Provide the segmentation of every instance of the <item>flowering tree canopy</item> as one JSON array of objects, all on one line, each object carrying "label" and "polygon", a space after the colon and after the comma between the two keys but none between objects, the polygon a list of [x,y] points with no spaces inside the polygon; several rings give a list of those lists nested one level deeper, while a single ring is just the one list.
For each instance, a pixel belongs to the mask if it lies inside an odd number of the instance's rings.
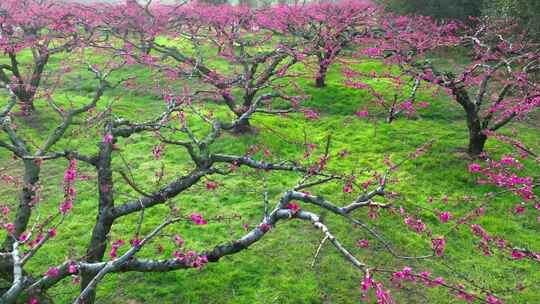
[{"label": "flowering tree canopy", "polygon": [[[243,6],[237,7],[226,5],[214,7],[201,4],[194,4],[170,9],[164,9],[158,6],[144,19],[139,18],[137,25],[133,26],[125,22],[129,17],[114,14],[105,21],[105,29],[124,42],[123,48],[112,47],[132,63],[139,62],[166,70],[166,76],[173,80],[179,77],[189,77],[199,82],[201,88],[192,94],[223,102],[236,117],[241,117],[255,105],[255,112],[262,112],[272,114],[283,114],[297,108],[301,97],[301,92],[288,92],[283,90],[287,81],[297,76],[289,70],[304,57],[301,52],[295,50],[296,41],[276,35],[263,26],[264,14]],[[249,120],[243,119],[234,131],[242,133],[251,131]],[[273,101],[278,99],[290,103],[287,107],[273,108]],[[168,38],[168,42],[155,39],[158,34]],[[174,98],[175,93],[167,94],[167,98]],[[138,10],[145,11],[140,5]],[[222,63],[216,66],[213,62]],[[142,33],[139,28],[146,29]],[[138,34],[132,36],[132,31]]]},{"label": "flowering tree canopy", "polygon": [[[509,21],[482,19],[476,21],[472,27],[453,24],[437,24],[428,18],[414,17],[391,17],[383,23],[386,33],[370,41],[376,43],[375,47],[364,50],[364,54],[374,57],[387,57],[387,62],[396,63],[410,75],[433,84],[441,88],[463,108],[469,131],[468,153],[476,157],[483,152],[487,137],[486,132],[493,132],[503,127],[515,118],[522,118],[540,104],[536,75],[539,65],[539,53],[537,44],[532,40],[513,23]],[[430,58],[434,51],[450,48],[462,47],[467,60],[463,66],[458,64],[448,67]]]},{"label": "flowering tree canopy", "polygon": [[0,3],[0,51],[4,60],[0,64],[0,81],[6,85],[9,85],[20,103],[24,113],[29,113],[34,110],[34,101],[44,75],[46,66],[52,56],[66,54],[85,44],[92,35],[92,31],[81,32],[80,27],[87,23],[88,16],[79,5],[61,4],[54,1],[43,1],[31,0],[25,1],[7,0]]},{"label": "flowering tree canopy", "polygon": [[361,37],[370,35],[372,29],[376,24],[376,19],[379,14],[379,8],[369,1],[342,1],[337,3],[328,2],[312,3],[301,5],[284,5],[264,10],[265,26],[280,34],[298,37],[302,42],[301,51],[308,55],[316,57],[317,68],[315,82],[315,87],[324,87],[327,72],[332,63],[339,59],[339,55]]}]

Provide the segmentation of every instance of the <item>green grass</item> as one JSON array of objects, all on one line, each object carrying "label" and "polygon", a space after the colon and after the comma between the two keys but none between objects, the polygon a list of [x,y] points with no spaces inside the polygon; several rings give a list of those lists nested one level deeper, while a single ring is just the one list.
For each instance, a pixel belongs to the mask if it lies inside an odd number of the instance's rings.
[{"label": "green grass", "polygon": [[[460,151],[467,143],[466,125],[456,104],[442,96],[432,97],[428,91],[420,95],[433,104],[413,119],[401,118],[390,125],[377,118],[359,119],[352,114],[369,101],[367,93],[344,87],[339,65],[330,70],[327,88],[316,89],[309,78],[296,80],[310,97],[303,105],[319,110],[322,119],[316,121],[306,120],[300,113],[282,117],[257,115],[251,123],[258,128],[258,135],[234,136],[226,134],[212,148],[214,152],[243,153],[255,143],[269,148],[275,161],[301,158],[305,133],[311,142],[323,146],[328,135],[332,135],[331,150],[333,155],[346,148],[351,156],[330,162],[330,170],[358,173],[365,169],[384,170],[383,157],[388,156],[397,163],[424,143],[435,139],[433,147],[426,155],[404,164],[392,177],[396,179],[387,189],[397,193],[394,204],[419,213],[435,235],[447,235],[447,252],[444,258],[409,262],[393,259],[367,232],[323,211],[327,225],[361,260],[372,266],[396,269],[409,264],[416,271],[430,270],[454,283],[473,280],[484,288],[499,290],[514,287],[518,281],[530,287],[519,293],[503,294],[508,303],[539,303],[540,295],[533,285],[540,283],[540,263],[528,261],[510,261],[507,256],[483,257],[475,247],[476,241],[466,227],[451,231],[452,224],[440,225],[432,209],[450,210],[455,217],[467,214],[492,187],[478,185],[467,171],[468,161]],[[128,273],[108,275],[98,289],[98,303],[359,303],[360,275],[327,243],[323,249],[315,266],[310,266],[322,235],[307,223],[292,220],[281,223],[261,241],[248,250],[207,266],[203,269],[160,273]],[[182,235],[188,248],[202,250],[241,236],[243,223],[255,224],[261,219],[263,207],[262,192],[264,188],[261,175],[242,169],[235,176],[211,176],[221,186],[217,192],[209,193],[202,183],[170,201],[186,212],[199,211],[209,218],[222,215],[230,219],[199,226],[182,223],[175,224],[142,252],[140,256],[155,256],[158,247],[163,244],[162,258],[170,258],[172,250],[169,239],[176,233]],[[58,264],[74,253],[77,257],[85,250],[96,214],[95,179],[77,184],[79,194],[73,211],[64,225],[59,229],[57,239],[45,245],[26,268],[38,274],[47,270],[47,265]],[[162,160],[156,162],[151,155],[152,147],[159,142],[150,134],[119,140],[119,152],[130,165],[137,183],[148,192],[156,186],[155,171],[165,165],[165,181],[189,171],[191,165],[185,151],[171,146],[166,148]],[[502,195],[492,200],[484,217],[477,221],[489,231],[540,252],[539,224],[532,211],[518,217],[510,216],[508,210],[520,200],[508,195]],[[378,229],[397,251],[405,255],[430,254],[430,242],[408,230],[401,217],[385,210],[377,220],[368,219],[367,210],[359,210],[356,215]],[[134,120],[142,120],[163,109],[161,98],[153,94],[120,88],[107,94],[99,109],[113,101],[115,114]],[[44,162],[42,178],[44,189],[39,209],[43,216],[55,211],[62,197],[60,185],[67,161]],[[44,101],[37,101],[38,113],[30,118],[16,118],[20,133],[39,144],[59,119],[47,110]],[[409,288],[393,294],[399,303],[458,303],[443,289],[421,289]],[[80,103],[88,100],[95,84],[87,73],[71,75],[88,79],[77,85],[68,86],[54,96],[58,102],[65,103],[69,100]],[[90,154],[96,151],[96,143],[102,139],[82,124],[78,136],[71,136],[59,143],[56,151],[69,146]],[[298,175],[274,172],[267,175],[272,202],[298,182]],[[138,215],[124,218],[116,223],[110,239],[131,239]],[[312,190],[342,205],[354,197],[341,191],[341,185],[325,185]],[[60,303],[70,302],[76,294],[77,286],[66,280],[49,292]],[[168,206],[159,206],[146,211],[143,231],[149,231],[161,222],[168,212]],[[515,123],[505,130],[519,129],[519,139],[536,148],[540,140],[539,130]],[[115,173],[117,205],[137,196]],[[147,70],[133,66],[124,68],[116,78],[135,75],[143,82],[155,76]],[[21,163],[10,159],[9,153],[0,149],[0,166],[20,173]],[[18,194],[6,186],[0,189],[0,203],[15,204]],[[505,145],[491,140],[486,148],[497,155],[509,149]],[[378,64],[369,62],[356,67],[367,71],[386,68]],[[356,240],[368,238],[372,245],[368,250],[355,247]],[[123,161],[115,155],[114,169],[124,169]],[[81,172],[95,177],[91,168],[81,163]],[[464,202],[462,198],[468,194],[480,198],[472,202]],[[211,104],[210,108],[220,113],[226,112],[221,105]],[[441,202],[443,195],[449,195],[449,204]],[[103,63],[104,57],[94,56],[92,60]],[[322,152],[320,148],[310,160],[315,160]],[[433,204],[426,203],[429,196],[436,198]],[[193,128],[198,132],[204,132],[200,125]]]}]

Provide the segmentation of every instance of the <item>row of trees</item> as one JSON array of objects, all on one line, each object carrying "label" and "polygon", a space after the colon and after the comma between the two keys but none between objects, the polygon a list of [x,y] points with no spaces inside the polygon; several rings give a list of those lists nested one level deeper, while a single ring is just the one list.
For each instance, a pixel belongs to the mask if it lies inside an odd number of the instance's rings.
[{"label": "row of trees", "polygon": [[[385,195],[389,177],[399,166],[388,163],[388,172],[373,173],[362,187],[356,174],[330,171],[327,163],[340,160],[327,143],[312,158],[273,162],[265,148],[252,148],[244,154],[235,154],[219,145],[225,131],[240,134],[254,131],[249,121],[254,115],[283,114],[300,111],[309,119],[318,119],[318,113],[301,105],[305,95],[293,81],[300,77],[312,77],[315,86],[324,89],[327,72],[344,52],[355,53],[360,60],[379,60],[399,67],[400,74],[371,75],[393,79],[411,77],[417,83],[444,90],[461,105],[469,131],[469,153],[474,157],[483,156],[485,140],[511,121],[525,116],[539,105],[540,96],[535,75],[540,63],[538,50],[525,34],[506,23],[480,20],[472,27],[452,23],[440,25],[429,18],[411,18],[382,13],[382,9],[368,2],[356,1],[273,6],[260,9],[225,5],[215,7],[199,4],[140,4],[134,0],[118,5],[85,5],[33,0],[0,2],[0,48],[3,53],[0,74],[6,100],[0,112],[2,131],[0,147],[11,154],[24,173],[12,173],[2,181],[20,191],[20,202],[3,206],[2,225],[5,236],[0,255],[0,275],[11,283],[0,298],[7,304],[26,298],[32,303],[48,303],[47,290],[69,277],[80,278],[80,291],[72,303],[94,303],[97,284],[108,274],[124,272],[160,272],[197,268],[244,250],[259,241],[281,221],[292,219],[305,220],[321,231],[339,253],[364,275],[362,291],[367,294],[371,289],[380,303],[390,303],[390,296],[376,276],[389,275],[354,256],[333,234],[317,213],[327,211],[366,230],[395,258],[404,260],[444,256],[445,239],[428,234],[420,218],[411,211],[400,210],[406,225],[429,241],[431,254],[414,257],[402,256],[374,230],[352,215],[357,209],[392,209],[391,204],[376,200]],[[174,224],[181,222],[203,225],[212,220],[197,212],[187,213],[174,200],[203,182],[208,192],[218,189],[208,178],[218,175],[242,179],[246,173],[262,178],[275,171],[288,172],[298,177],[299,184],[275,197],[263,192],[264,212],[259,223],[231,242],[208,246],[208,251],[189,251],[180,235],[171,239],[164,245],[175,248],[173,257],[163,257],[144,248],[165,231],[173,231]],[[49,242],[54,242],[65,222],[76,220],[77,184],[89,178],[79,172],[83,166],[92,170],[96,186],[87,194],[96,198],[96,218],[89,228],[92,232],[85,251],[73,253],[63,261],[52,261],[47,272],[38,274],[26,264]],[[158,161],[165,146],[188,156],[181,172],[153,186],[134,179],[131,166],[119,171],[114,164],[123,162],[120,150],[130,149],[135,137],[148,139],[156,145],[152,155]],[[164,101],[159,113],[138,122],[126,119],[106,95],[117,94],[117,88],[150,90]],[[41,197],[42,166],[45,161],[66,166],[62,187],[64,199],[44,217],[36,214],[45,197]],[[430,286],[445,286],[458,297],[492,303],[500,302],[490,291],[471,292],[424,273],[418,274],[405,269],[391,272],[392,282],[400,284],[410,281]],[[502,168],[492,162],[490,166],[473,167],[473,171],[489,177],[488,182],[527,195],[527,202],[536,202],[533,177],[518,177],[509,169],[504,176],[496,173]],[[93,79],[93,94],[82,102],[59,102],[55,91],[69,86],[67,75],[72,71],[85,69]],[[16,124],[17,115],[34,116],[36,109],[57,115],[59,124],[41,135],[38,142]],[[467,66],[442,68],[429,60],[432,53],[445,48],[464,48],[470,61]],[[350,203],[341,206],[315,194],[316,187],[328,183],[344,184],[343,192],[355,194]],[[145,211],[165,205],[170,209],[160,225],[151,228],[144,225]],[[134,215],[138,218],[136,227],[118,239],[111,240],[111,230],[122,219]],[[147,79],[131,77],[121,80],[122,71],[134,66],[151,71],[156,76],[150,85]],[[99,134],[92,149],[84,151],[67,139],[89,133]],[[345,71],[351,78],[347,85],[364,90],[360,75]],[[85,53],[106,55],[107,62],[92,62]],[[222,104],[227,111],[216,114],[210,101]],[[410,158],[416,158],[426,151],[427,146],[412,152]],[[534,260],[535,252],[511,252]],[[66,59],[71,61],[50,66],[51,58]],[[402,107],[393,102],[392,119]],[[298,65],[314,67],[308,76]],[[131,200],[121,195],[127,184]],[[402,104],[411,103],[412,93]],[[491,239],[476,230],[487,242]]]},{"label": "row of trees", "polygon": [[[156,17],[149,12],[149,8],[128,2],[127,16],[102,13],[101,25],[81,33],[72,25],[82,22],[88,24],[88,20],[72,20],[88,17],[83,14],[77,17],[51,12],[52,6],[45,13],[54,13],[60,17],[31,27],[14,30],[17,21],[9,16],[5,17],[5,38],[8,42],[4,49],[11,60],[0,68],[2,81],[10,86],[27,114],[34,108],[33,100],[49,57],[59,53],[71,52],[76,46],[91,42],[97,32],[106,33],[124,42],[123,48],[103,43],[98,48],[108,48],[125,57],[128,62],[138,62],[153,66],[159,65],[173,75],[196,73],[213,88],[200,93],[219,97],[237,117],[241,117],[253,104],[265,102],[265,109],[254,109],[270,113],[287,113],[290,109],[273,109],[271,100],[279,99],[290,101],[294,109],[303,96],[286,94],[279,79],[295,77],[287,72],[297,63],[312,56],[317,59],[315,86],[324,87],[327,70],[353,42],[375,46],[363,51],[363,55],[385,58],[388,63],[398,63],[404,74],[442,88],[463,107],[469,131],[468,153],[476,157],[483,152],[486,140],[485,131],[497,131],[515,118],[521,118],[537,106],[539,99],[536,77],[538,52],[535,42],[513,20],[499,21],[488,19],[477,20],[474,26],[461,28],[456,24],[438,25],[428,18],[395,17],[394,21],[376,22],[378,9],[367,2],[318,3],[306,5],[281,6],[258,10],[254,15],[248,7],[223,6],[218,14],[198,11],[190,12],[180,7]],[[431,52],[450,47],[467,48],[468,66],[444,68],[434,65],[429,57]],[[197,50],[196,55],[191,55],[180,47],[155,42],[157,35],[166,35],[173,39],[188,39]],[[227,61],[234,69],[232,73],[210,68],[202,55]],[[21,72],[17,55],[24,50],[32,50],[33,61],[31,68]],[[181,68],[158,59],[151,51],[176,62]],[[250,132],[249,119],[234,131]],[[58,33],[42,33],[60,25]],[[401,106],[405,109],[410,100],[406,98]],[[287,38],[275,43],[276,36]],[[390,108],[392,113],[396,112],[396,104]],[[363,87],[354,81],[352,86]]]}]

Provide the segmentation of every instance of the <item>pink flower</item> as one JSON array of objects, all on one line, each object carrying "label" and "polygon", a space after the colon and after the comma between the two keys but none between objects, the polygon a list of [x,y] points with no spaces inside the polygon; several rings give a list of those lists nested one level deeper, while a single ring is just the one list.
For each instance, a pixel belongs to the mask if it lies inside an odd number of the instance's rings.
[{"label": "pink flower", "polygon": [[192,262],[191,266],[200,270],[204,265],[208,263],[208,259],[207,256],[203,255],[204,256],[199,256]]},{"label": "pink flower", "polygon": [[217,189],[218,186],[217,183],[211,182],[207,182],[206,185],[206,189],[209,190],[213,190]]},{"label": "pink flower", "polygon": [[431,240],[432,244],[432,248],[437,256],[441,256],[444,254],[445,246],[446,242],[444,237],[439,237]]},{"label": "pink flower", "polygon": [[153,155],[156,160],[160,160],[163,151],[164,145],[162,144],[155,146],[152,151]]},{"label": "pink flower", "polygon": [[28,240],[29,236],[29,234],[24,233],[20,235],[19,240],[21,242],[26,242],[24,241]]},{"label": "pink flower", "polygon": [[3,206],[2,209],[2,213],[3,217],[7,217],[8,215],[10,210],[9,207],[5,206]]},{"label": "pink flower", "polygon": [[443,203],[448,203],[449,199],[447,195],[445,195],[442,199]]},{"label": "pink flower", "polygon": [[448,222],[451,217],[451,214],[447,211],[443,212],[439,214],[439,219],[441,223],[445,223]]},{"label": "pink flower", "polygon": [[375,294],[379,303],[394,303],[388,291],[385,291],[382,289],[383,287],[382,283],[378,282],[375,285]]},{"label": "pink flower", "polygon": [[368,48],[362,51],[362,54],[366,55],[370,57],[376,57],[382,55],[382,50],[378,48],[374,47],[370,48]]},{"label": "pink flower", "polygon": [[190,217],[193,222],[197,225],[205,225],[209,223],[207,221],[203,219],[201,214],[192,214]]},{"label": "pink flower", "polygon": [[469,172],[473,173],[477,173],[481,171],[482,169],[482,167],[478,164],[474,163],[469,165]]},{"label": "pink flower", "polygon": [[412,229],[418,233],[421,233],[425,231],[427,227],[422,221],[421,219],[415,219],[409,216],[406,216],[404,220],[405,224],[406,224]]},{"label": "pink flower", "polygon": [[68,268],[68,272],[71,274],[74,274],[78,272],[78,267],[74,264],[70,264]]},{"label": "pink flower", "polygon": [[404,273],[402,274],[408,275],[412,273],[412,268],[407,266],[405,266],[402,271]]},{"label": "pink flower", "polygon": [[351,176],[344,186],[343,191],[345,193],[350,193],[352,191],[353,183],[356,178],[355,176]]},{"label": "pink flower", "polygon": [[482,207],[480,207],[476,209],[475,212],[478,216],[480,216],[484,215],[485,211],[486,210]]},{"label": "pink flower", "polygon": [[526,255],[526,254],[520,251],[514,250],[513,250],[511,254],[512,258],[518,260],[519,260],[525,257]]},{"label": "pink flower", "polygon": [[426,108],[430,106],[430,103],[428,102],[419,102],[416,104],[418,108]]},{"label": "pink flower", "polygon": [[73,206],[73,204],[72,200],[66,200],[65,202],[60,205],[59,209],[62,214],[65,214],[71,210]]},{"label": "pink flower", "polygon": [[44,275],[48,277],[55,277],[59,275],[60,274],[60,270],[58,268],[54,267],[51,268],[50,267]]},{"label": "pink flower", "polygon": [[57,235],[57,231],[56,228],[53,228],[49,230],[49,236],[52,238],[56,236]]},{"label": "pink flower", "polygon": [[354,75],[358,74],[354,71],[349,69],[346,69],[342,71],[343,75],[343,76],[347,78],[352,78],[356,76]]},{"label": "pink flower", "polygon": [[341,150],[338,154],[340,158],[343,158],[349,155],[349,152],[346,150]]},{"label": "pink flower", "polygon": [[312,143],[308,143],[305,145],[307,149],[311,151],[312,150],[316,149],[317,148],[317,144]]},{"label": "pink flower", "polygon": [[117,252],[118,248],[124,245],[125,243],[125,241],[121,239],[120,239],[116,241],[111,245],[111,250],[109,254],[110,257],[114,259],[117,257]]},{"label": "pink flower", "polygon": [[74,159],[70,161],[70,165],[68,169],[66,171],[64,177],[64,183],[67,184],[71,183],[75,180],[77,173],[77,161],[78,160]]},{"label": "pink flower", "polygon": [[360,240],[357,243],[358,246],[362,248],[368,248],[369,246],[369,241],[364,239]]},{"label": "pink flower", "polygon": [[262,223],[261,225],[260,223],[259,229],[260,227],[261,231],[265,233],[269,231],[270,229],[271,231],[272,226],[270,224],[266,223]]},{"label": "pink flower", "polygon": [[487,233],[480,225],[476,224],[472,224],[471,227],[472,233],[478,236],[482,236],[482,238],[487,241],[491,240],[490,239],[490,237]]},{"label": "pink flower", "polygon": [[113,139],[113,136],[110,134],[108,134],[104,136],[103,141],[105,143],[112,143]]},{"label": "pink flower", "polygon": [[249,229],[249,224],[248,223],[244,223],[242,226],[242,227],[244,231],[248,231]]},{"label": "pink flower", "polygon": [[2,226],[8,231],[8,233],[12,234],[14,232],[15,226],[13,223],[7,223]]},{"label": "pink flower", "polygon": [[306,119],[315,120],[319,119],[320,118],[319,114],[315,111],[310,109],[302,109],[301,112],[303,112]]},{"label": "pink flower", "polygon": [[369,290],[373,283],[373,281],[370,276],[365,276],[361,284],[361,290],[364,294],[365,293]]},{"label": "pink flower", "polygon": [[502,302],[494,296],[492,294],[488,294],[486,298],[486,299],[489,304],[502,304]]},{"label": "pink flower", "polygon": [[514,211],[516,214],[520,214],[524,213],[525,209],[525,207],[523,205],[519,204],[517,204],[514,209]]},{"label": "pink flower", "polygon": [[175,235],[174,238],[175,241],[180,248],[182,248],[183,247],[185,242],[181,237],[180,235]]},{"label": "pink flower", "polygon": [[406,110],[410,112],[414,112],[415,111],[413,105],[412,101],[409,100],[405,102],[400,104],[399,107],[402,110]]},{"label": "pink flower", "polygon": [[300,210],[300,206],[298,204],[294,203],[288,203],[286,207],[286,209],[292,210],[293,214],[298,212]]},{"label": "pink flower", "polygon": [[436,285],[440,285],[445,284],[445,282],[444,278],[440,277],[438,277],[434,279],[433,282]]},{"label": "pink flower", "polygon": [[424,278],[429,278],[427,277],[431,276],[431,273],[427,271],[424,271],[419,274]]},{"label": "pink flower", "polygon": [[182,261],[184,261],[186,258],[184,254],[182,252],[178,251],[174,251],[173,253],[173,257],[174,256],[178,259]]},{"label": "pink flower", "polygon": [[366,110],[362,111],[357,111],[355,114],[356,116],[361,118],[365,118],[369,116],[369,112]]}]

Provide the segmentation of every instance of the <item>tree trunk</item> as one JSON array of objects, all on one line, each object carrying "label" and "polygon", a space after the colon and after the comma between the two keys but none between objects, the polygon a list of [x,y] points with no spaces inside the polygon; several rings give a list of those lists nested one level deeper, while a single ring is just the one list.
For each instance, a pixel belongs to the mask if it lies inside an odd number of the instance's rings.
[{"label": "tree trunk", "polygon": [[469,132],[469,137],[468,154],[472,157],[476,158],[480,156],[484,151],[484,146],[487,139],[487,136],[483,133],[484,129],[482,127],[481,119],[479,116],[476,106],[472,105],[464,108],[467,115],[467,125]]},{"label": "tree trunk", "polygon": [[[39,180],[40,166],[38,165],[32,160],[24,160],[24,183],[20,198],[16,216],[13,237],[18,239],[27,228],[31,215],[32,207],[35,203],[36,187]],[[10,236],[6,236],[3,246],[4,251],[11,251],[13,243],[13,238]]]},{"label": "tree trunk", "polygon": [[[13,236],[7,235],[3,243],[2,248],[2,252],[11,252],[12,250],[14,239],[19,239],[21,235],[25,232],[28,227],[32,212],[32,208],[36,203],[36,188],[39,181],[40,167],[32,160],[24,160],[24,176],[23,178],[24,184],[20,195],[19,204],[14,224],[15,225],[14,229]],[[13,261],[11,257],[3,256],[0,260],[0,278],[11,282],[13,279]],[[38,291],[34,296],[39,297],[39,299],[43,299],[43,303],[50,303],[47,298],[45,292]]]},{"label": "tree trunk", "polygon": [[35,110],[35,108],[33,100],[33,96],[30,96],[31,94],[24,93],[19,99],[20,101],[20,108],[21,112],[24,116],[28,116],[32,114]]},{"label": "tree trunk", "polygon": [[36,92],[40,84],[42,75],[45,67],[49,59],[49,55],[46,54],[34,60],[34,66],[28,88],[26,86],[22,80],[20,80],[19,87],[19,92],[15,94],[17,95],[20,101],[21,111],[23,115],[31,115],[35,111],[34,100]]},{"label": "tree trunk", "polygon": [[[98,174],[97,185],[99,189],[99,210],[94,228],[93,228],[91,240],[87,248],[86,257],[86,262],[102,262],[108,243],[108,236],[114,221],[114,217],[111,210],[114,208],[113,183],[111,164],[112,160],[112,143],[101,143],[99,158],[97,166]],[[83,273],[81,283],[81,292],[86,288],[94,277],[96,273]],[[83,299],[85,304],[89,304],[94,303],[96,294],[95,288]]]},{"label": "tree trunk", "polygon": [[470,100],[468,93],[464,88],[460,87],[452,87],[454,98],[455,96],[456,100],[462,107],[466,113],[466,117],[467,125],[469,132],[469,142],[467,151],[470,156],[474,158],[478,158],[484,151],[484,147],[487,140],[487,136],[483,133],[484,131],[479,113],[479,109],[477,105]]},{"label": "tree trunk", "polygon": [[239,135],[255,133],[255,130],[252,125],[251,125],[249,120],[243,120],[242,122],[235,127],[232,131],[232,133]]},{"label": "tree trunk", "polygon": [[326,65],[322,64],[319,65],[319,70],[317,76],[316,75],[315,87],[320,88],[322,88],[326,86],[326,84],[325,82],[328,68]]},{"label": "tree trunk", "polygon": [[387,123],[391,123],[396,119],[397,113],[396,109],[397,105],[397,97],[394,97],[394,101],[390,108],[386,121]]},{"label": "tree trunk", "polygon": [[469,123],[469,137],[468,154],[475,158],[479,157],[484,151],[484,147],[488,137],[484,134],[482,129],[479,124],[473,123],[472,126]]},{"label": "tree trunk", "polygon": [[[87,250],[87,262],[99,262],[103,260],[104,255],[108,242],[107,238],[114,220],[105,212],[99,212],[97,222],[94,227],[91,240]],[[82,272],[81,289],[80,287],[81,292],[88,286],[96,274],[95,272],[89,273]],[[85,304],[91,304],[95,302],[96,290],[92,289],[83,300]]]},{"label": "tree trunk", "polygon": [[388,116],[386,120],[387,123],[392,123],[397,117],[400,113],[401,111],[402,110],[398,109],[398,98],[397,94],[395,94],[393,100],[392,104],[391,104]]},{"label": "tree trunk", "polygon": [[[242,108],[240,111],[236,110],[235,113],[238,119],[247,111],[253,106],[254,100],[258,90],[247,89],[244,93]],[[255,130],[251,125],[249,119],[245,119],[232,130],[232,133],[240,135],[243,134],[253,133]]]}]

